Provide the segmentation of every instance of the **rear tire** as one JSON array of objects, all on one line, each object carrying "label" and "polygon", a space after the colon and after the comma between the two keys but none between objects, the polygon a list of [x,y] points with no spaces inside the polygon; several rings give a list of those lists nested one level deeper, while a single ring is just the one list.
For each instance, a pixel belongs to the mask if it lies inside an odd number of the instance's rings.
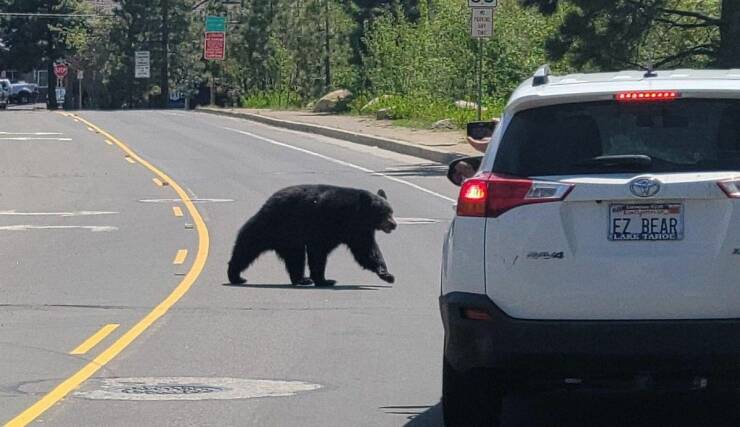
[{"label": "rear tire", "polygon": [[30,99],[29,94],[25,93],[21,93],[19,96],[19,103],[23,105],[28,104]]},{"label": "rear tire", "polygon": [[474,370],[463,372],[455,370],[445,358],[443,362],[443,379],[442,402],[444,423],[446,427],[494,427],[499,426],[503,401],[505,394],[503,383],[497,383],[495,375],[487,370]]}]

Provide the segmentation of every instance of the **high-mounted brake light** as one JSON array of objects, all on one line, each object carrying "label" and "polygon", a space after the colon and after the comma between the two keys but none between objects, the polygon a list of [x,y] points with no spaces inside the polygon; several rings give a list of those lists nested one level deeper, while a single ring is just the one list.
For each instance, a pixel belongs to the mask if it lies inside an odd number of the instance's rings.
[{"label": "high-mounted brake light", "polygon": [[464,182],[461,189],[457,207],[457,216],[476,217],[498,217],[509,210],[523,205],[561,201],[565,198],[572,189],[574,185],[555,182],[539,181],[523,178],[511,177],[489,173],[477,176]]},{"label": "high-mounted brake light", "polygon": [[622,102],[641,102],[664,101],[669,101],[677,99],[681,97],[680,93],[676,91],[634,91],[630,92],[621,92],[614,95],[615,100]]}]

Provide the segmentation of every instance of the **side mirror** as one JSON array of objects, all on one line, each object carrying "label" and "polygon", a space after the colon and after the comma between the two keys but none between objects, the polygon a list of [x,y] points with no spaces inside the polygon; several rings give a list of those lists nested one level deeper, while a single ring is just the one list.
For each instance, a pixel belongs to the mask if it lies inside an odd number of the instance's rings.
[{"label": "side mirror", "polygon": [[481,140],[491,138],[494,132],[498,122],[493,120],[487,121],[471,122],[467,124],[467,136],[477,140]]},{"label": "side mirror", "polygon": [[447,177],[454,185],[458,186],[462,185],[463,181],[475,175],[481,164],[483,156],[475,156],[473,157],[466,157],[457,159],[450,163],[448,170]]}]

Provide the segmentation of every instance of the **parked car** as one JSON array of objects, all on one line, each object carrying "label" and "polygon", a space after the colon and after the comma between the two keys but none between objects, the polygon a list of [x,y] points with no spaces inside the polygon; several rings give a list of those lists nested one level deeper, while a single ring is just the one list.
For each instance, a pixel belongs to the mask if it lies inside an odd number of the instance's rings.
[{"label": "parked car", "polygon": [[9,105],[10,89],[11,85],[9,80],[5,79],[0,79],[0,109],[7,109],[8,103]]},{"label": "parked car", "polygon": [[570,389],[675,390],[734,389],[740,382],[740,227],[740,123],[740,75],[737,71],[717,70],[636,71],[555,76],[545,66],[516,90],[508,103],[476,175],[462,183],[455,215],[444,244],[440,305],[445,332],[443,374],[443,411],[447,426],[497,425],[504,397],[512,390]]},{"label": "parked car", "polygon": [[21,82],[11,84],[10,101],[11,103],[20,104],[26,104],[37,101],[39,94],[39,88],[37,84],[31,83]]}]

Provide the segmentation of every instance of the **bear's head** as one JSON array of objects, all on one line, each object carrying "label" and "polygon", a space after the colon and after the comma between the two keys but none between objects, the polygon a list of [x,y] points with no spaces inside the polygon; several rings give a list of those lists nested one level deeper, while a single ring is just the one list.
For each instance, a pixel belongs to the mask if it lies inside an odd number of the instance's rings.
[{"label": "bear's head", "polygon": [[393,210],[387,200],[387,195],[381,188],[376,195],[370,193],[369,210],[374,228],[382,231],[386,233],[391,233],[397,226],[397,224],[393,217]]}]

